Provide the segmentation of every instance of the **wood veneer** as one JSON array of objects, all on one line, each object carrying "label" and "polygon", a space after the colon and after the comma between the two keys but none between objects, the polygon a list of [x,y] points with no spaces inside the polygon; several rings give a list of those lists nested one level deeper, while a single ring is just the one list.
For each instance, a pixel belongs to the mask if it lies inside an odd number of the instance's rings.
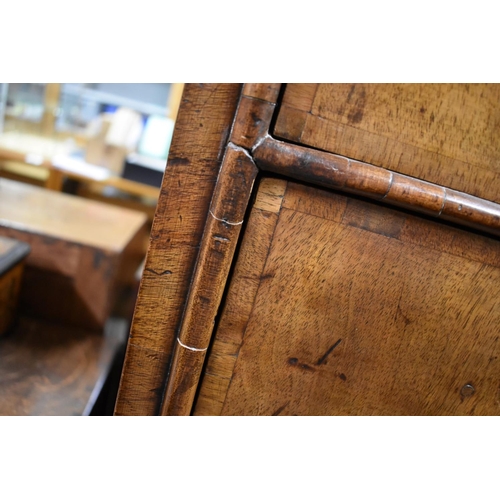
[{"label": "wood veneer", "polygon": [[[237,150],[244,163],[283,176],[277,180],[262,173],[251,209],[243,219],[225,219],[243,227],[241,246],[232,258],[239,230],[229,229],[230,248],[215,258],[214,235],[225,218],[210,214],[208,198],[215,192],[216,213],[244,212],[251,189],[244,167],[213,169],[218,172],[216,187],[201,187],[203,202],[189,208],[205,219],[205,232],[186,226],[182,235],[198,243],[180,276],[182,289],[168,287],[170,275],[155,247],[174,252],[173,232],[160,232],[150,245],[149,267],[165,277],[164,286],[143,280],[128,350],[129,364],[124,371],[115,414],[498,414],[497,309],[499,205],[495,204],[497,189],[495,135],[480,133],[492,129],[498,114],[496,88],[441,87],[435,95],[446,96],[431,122],[431,134],[450,143],[437,151],[434,139],[421,134],[427,123],[419,118],[397,137],[398,130],[413,116],[411,110],[432,99],[437,89],[400,89],[387,111],[396,117],[382,124],[380,100],[395,90],[380,87],[380,97],[361,87],[370,103],[357,103],[357,112],[340,111],[329,84],[287,85],[281,101],[282,88],[275,84],[245,84],[241,90],[234,88],[230,105],[206,113],[205,105],[226,97],[227,87],[186,86],[179,117],[182,121],[174,136],[175,150],[167,165],[176,168],[178,151],[185,151],[189,165],[199,152],[191,145],[203,140],[196,125],[201,116],[233,122],[230,133],[218,134],[219,150],[208,143],[211,158],[231,157]],[[159,203],[171,202],[171,212],[185,211],[180,176],[165,177]],[[345,117],[361,125],[354,140],[331,141]],[[134,329],[143,331],[139,341],[156,347],[145,357],[135,358]],[[157,211],[156,227],[172,227],[168,214]],[[372,133],[370,126],[382,128],[387,137]],[[167,286],[170,300],[158,302]],[[204,180],[204,170],[197,164],[199,182]],[[453,221],[453,225],[433,220],[429,216]],[[456,127],[453,117],[466,118]],[[470,145],[470,155],[460,148]],[[175,318],[166,325],[164,317]]]},{"label": "wood veneer", "polygon": [[496,202],[500,202],[500,140],[498,134],[500,123],[500,84],[287,84],[274,133],[282,138],[388,169]]},{"label": "wood veneer", "polygon": [[[260,202],[253,207],[202,381],[194,415],[253,415],[497,415],[499,410],[498,376],[500,347],[498,331],[500,294],[495,284],[500,278],[500,242],[430,220],[420,219],[427,236],[424,240],[414,230],[415,216],[358,199],[290,182],[264,178],[258,199],[264,197],[270,185],[284,193],[282,204],[266,207]],[[437,241],[450,240],[450,233],[456,244],[436,246]]]},{"label": "wood veneer", "polygon": [[241,84],[187,84],[184,89],[155,216],[153,223],[150,242],[134,315],[115,412],[118,415],[154,415],[160,411],[169,366],[191,281],[212,197],[241,90]]}]

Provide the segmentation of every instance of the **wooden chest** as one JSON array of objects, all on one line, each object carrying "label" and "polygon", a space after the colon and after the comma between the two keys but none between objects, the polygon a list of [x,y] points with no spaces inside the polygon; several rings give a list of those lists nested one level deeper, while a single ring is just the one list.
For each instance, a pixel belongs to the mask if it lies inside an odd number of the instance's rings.
[{"label": "wooden chest", "polygon": [[32,249],[26,263],[25,278],[26,283],[21,294],[21,303],[26,314],[87,328],[101,329],[109,316],[119,284],[132,280],[135,272],[144,256],[144,245],[146,238],[146,216],[140,212],[80,198],[0,178],[0,235],[26,242]]},{"label": "wooden chest", "polygon": [[247,84],[243,85],[188,85],[185,89],[149,247],[115,414],[156,415],[500,415],[500,286],[500,85],[433,85]]},{"label": "wooden chest", "polygon": [[12,326],[15,320],[16,316],[25,260],[30,250],[29,245],[9,238],[0,237],[0,335],[5,334]]}]

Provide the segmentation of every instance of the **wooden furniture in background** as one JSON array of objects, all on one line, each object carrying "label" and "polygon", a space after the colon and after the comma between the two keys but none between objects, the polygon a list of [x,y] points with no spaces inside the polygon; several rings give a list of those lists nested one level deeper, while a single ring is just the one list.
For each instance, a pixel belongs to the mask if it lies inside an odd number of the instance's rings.
[{"label": "wooden furniture in background", "polygon": [[43,135],[52,136],[55,131],[55,125],[58,113],[59,103],[61,91],[61,83],[48,83],[45,88],[44,103],[44,110],[41,125]]},{"label": "wooden furniture in background", "polygon": [[13,325],[16,319],[17,315],[19,296],[23,274],[25,259],[31,249],[28,244],[8,238],[0,237],[0,336],[4,335]]},{"label": "wooden furniture in background", "polygon": [[57,321],[84,327],[101,329],[109,316],[118,286],[134,282],[134,274],[144,256],[147,237],[146,216],[142,213],[75,197],[0,178],[0,235],[17,239],[30,244],[32,249],[27,261],[24,284],[21,295],[21,303],[25,312]]},{"label": "wooden furniture in background", "polygon": [[[0,134],[0,177],[16,180],[58,191],[70,192],[82,197],[141,211],[147,215],[151,225],[159,193],[157,186],[163,172],[166,161],[137,154],[128,156],[126,150],[117,146],[106,146],[107,154],[90,154],[92,140],[83,126],[89,119],[86,113],[75,112],[84,103],[92,106],[112,105],[132,109],[146,117],[154,115],[167,115],[175,121],[183,88],[183,83],[171,84],[167,100],[160,106],[149,103],[147,85],[138,90],[137,86],[124,84],[128,91],[120,90],[118,85],[111,94],[97,90],[94,85],[49,84],[28,84],[31,88],[26,96],[25,84],[18,84],[9,97],[10,109],[5,125],[5,133]],[[137,162],[140,157],[141,167],[130,174],[132,156]],[[133,96],[143,94],[141,99],[123,97],[122,92],[132,92]],[[78,159],[86,153],[88,162]],[[33,111],[39,110],[40,116],[34,116]],[[126,165],[128,169],[120,175]]]},{"label": "wooden furniture in background", "polygon": [[499,343],[500,199],[497,132],[500,121],[499,85],[438,85],[232,84],[228,85],[186,85],[151,237],[115,411],[118,415],[500,415]]},{"label": "wooden furniture in background", "polygon": [[[142,211],[152,220],[160,189],[142,183],[122,178],[112,174],[106,169],[69,156],[70,150],[68,143],[34,135],[10,132],[0,136],[0,173],[2,177],[29,183],[57,191],[62,191],[65,179],[81,183],[78,192],[82,197],[93,198],[101,201]],[[126,195],[127,198],[105,196],[104,192],[110,188]]]}]

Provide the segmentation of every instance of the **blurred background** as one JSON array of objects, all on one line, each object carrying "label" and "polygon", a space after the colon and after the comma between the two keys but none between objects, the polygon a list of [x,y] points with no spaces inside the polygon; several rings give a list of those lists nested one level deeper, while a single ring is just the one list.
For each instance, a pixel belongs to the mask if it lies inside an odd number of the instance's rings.
[{"label": "blurred background", "polygon": [[0,88],[0,176],[56,190],[144,211],[152,219],[171,140],[175,120],[183,88],[183,84],[159,83],[1,83]]},{"label": "blurred background", "polygon": [[180,83],[0,83],[0,415],[112,415],[125,349],[145,259],[150,232],[183,89]]}]

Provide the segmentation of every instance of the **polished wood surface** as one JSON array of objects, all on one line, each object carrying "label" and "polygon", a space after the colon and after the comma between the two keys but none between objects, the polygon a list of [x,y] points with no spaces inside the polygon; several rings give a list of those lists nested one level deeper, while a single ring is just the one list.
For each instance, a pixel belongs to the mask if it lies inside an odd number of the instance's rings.
[{"label": "polished wood surface", "polygon": [[[500,278],[500,242],[445,225],[357,199],[289,182],[279,211],[264,210],[257,203],[253,208],[205,371],[194,414],[255,415],[497,415],[499,402],[498,377],[500,347],[498,343],[499,293],[495,284]],[[264,190],[271,183],[279,185],[284,181],[263,179]],[[268,223],[261,224],[265,213]]]},{"label": "polished wood surface", "polygon": [[241,84],[186,84],[184,90],[152,230],[150,242],[133,321],[115,413],[119,415],[155,415],[160,411],[169,364],[176,340],[176,334],[181,320],[205,225],[209,212],[209,208],[241,90]]},{"label": "polished wood surface", "polygon": [[258,171],[249,152],[255,144],[263,140],[268,131],[273,114],[280,86],[276,84],[261,86],[253,86],[248,84],[243,87],[221,169],[218,178],[201,243],[197,266],[192,281],[175,346],[161,410],[162,415],[186,415],[190,413],[206,351],[212,337],[214,320],[220,305],[222,296],[228,277],[230,267],[255,177]]},{"label": "polished wood surface", "polygon": [[269,130],[269,125],[273,115],[275,108],[280,86],[275,84],[257,86],[250,84],[245,84],[239,104],[231,134],[230,140],[232,144],[242,147],[250,151],[256,143],[258,143],[265,137]]},{"label": "polished wood surface", "polygon": [[33,318],[21,317],[15,329],[7,336],[0,339],[0,415],[19,416],[68,416],[89,414],[95,396],[107,374],[114,356],[125,339],[123,333],[115,328],[107,328],[105,333],[85,330],[80,328],[70,328]]},{"label": "polished wood surface", "polygon": [[212,200],[195,271],[182,323],[174,350],[174,354],[170,370],[172,374],[168,382],[162,408],[162,414],[190,414],[203,363],[211,338],[216,315],[219,307],[252,189],[258,170],[249,154],[240,148],[229,145],[224,158],[215,192]]},{"label": "polished wood surface", "polygon": [[323,186],[380,200],[384,202],[472,227],[496,235],[500,235],[500,205],[489,201],[466,194],[365,163],[351,160],[344,157],[278,141],[268,136],[253,149],[254,158],[260,168]]},{"label": "polished wood surface", "polygon": [[247,224],[226,299],[223,305],[220,321],[217,330],[200,383],[200,390],[194,410],[194,415],[220,415],[234,370],[235,365],[260,284],[267,279],[264,275],[264,268],[270,245],[276,226],[287,183],[280,179],[265,178],[260,181],[254,204]]},{"label": "polished wood surface", "polygon": [[[225,96],[227,86],[186,86],[174,140],[176,147],[167,167],[183,164],[201,188],[193,205],[193,187],[178,174],[165,178],[160,201],[169,211],[158,211],[141,287],[115,414],[216,415],[498,415],[498,313],[499,243],[498,239],[499,205],[490,201],[498,186],[491,161],[485,169],[474,162],[494,158],[495,135],[480,135],[482,122],[496,116],[496,107],[486,110],[496,90],[487,88],[479,97],[464,86],[443,102],[435,133],[441,138],[450,136],[449,158],[435,151],[431,138],[415,145],[410,138],[425,125],[409,125],[410,132],[398,146],[410,152],[394,165],[375,154],[394,144],[385,139],[374,145],[358,136],[359,156],[305,142],[302,131],[315,110],[313,105],[328,85],[245,84],[242,88],[234,88],[232,113],[225,107],[225,129],[205,158],[218,159],[236,152],[259,168],[258,189],[245,212],[249,191],[245,167],[217,169],[218,175],[207,175],[207,162],[194,164],[200,142],[211,138],[199,134],[210,114],[217,120],[222,114],[206,107]],[[247,215],[226,221],[241,227],[240,243],[231,262],[231,251],[216,252],[216,223],[225,224],[221,214],[237,208]],[[465,138],[467,128],[463,123],[449,131],[449,120],[465,102],[478,109],[469,118],[473,139]],[[433,93],[424,89],[421,93],[401,95],[394,105],[406,121],[405,111]],[[323,117],[307,137],[327,137],[333,121]],[[186,209],[200,215],[198,229],[183,227]],[[179,244],[188,240],[190,255],[182,260]],[[457,144],[471,144],[471,156],[466,158]],[[454,171],[459,184],[446,184],[439,176],[450,177]],[[210,199],[220,201],[220,211],[209,213]],[[323,106],[328,110],[339,104],[330,97]],[[360,153],[373,149],[375,155],[369,160]],[[389,133],[405,124],[395,120]],[[233,243],[233,235],[218,234]],[[231,196],[218,196],[225,188]],[[452,87],[442,86],[443,96]]]},{"label": "polished wood surface", "polygon": [[287,84],[274,133],[281,138],[372,164],[496,202],[500,202],[500,140],[497,132],[500,125],[500,85],[493,84]]}]

